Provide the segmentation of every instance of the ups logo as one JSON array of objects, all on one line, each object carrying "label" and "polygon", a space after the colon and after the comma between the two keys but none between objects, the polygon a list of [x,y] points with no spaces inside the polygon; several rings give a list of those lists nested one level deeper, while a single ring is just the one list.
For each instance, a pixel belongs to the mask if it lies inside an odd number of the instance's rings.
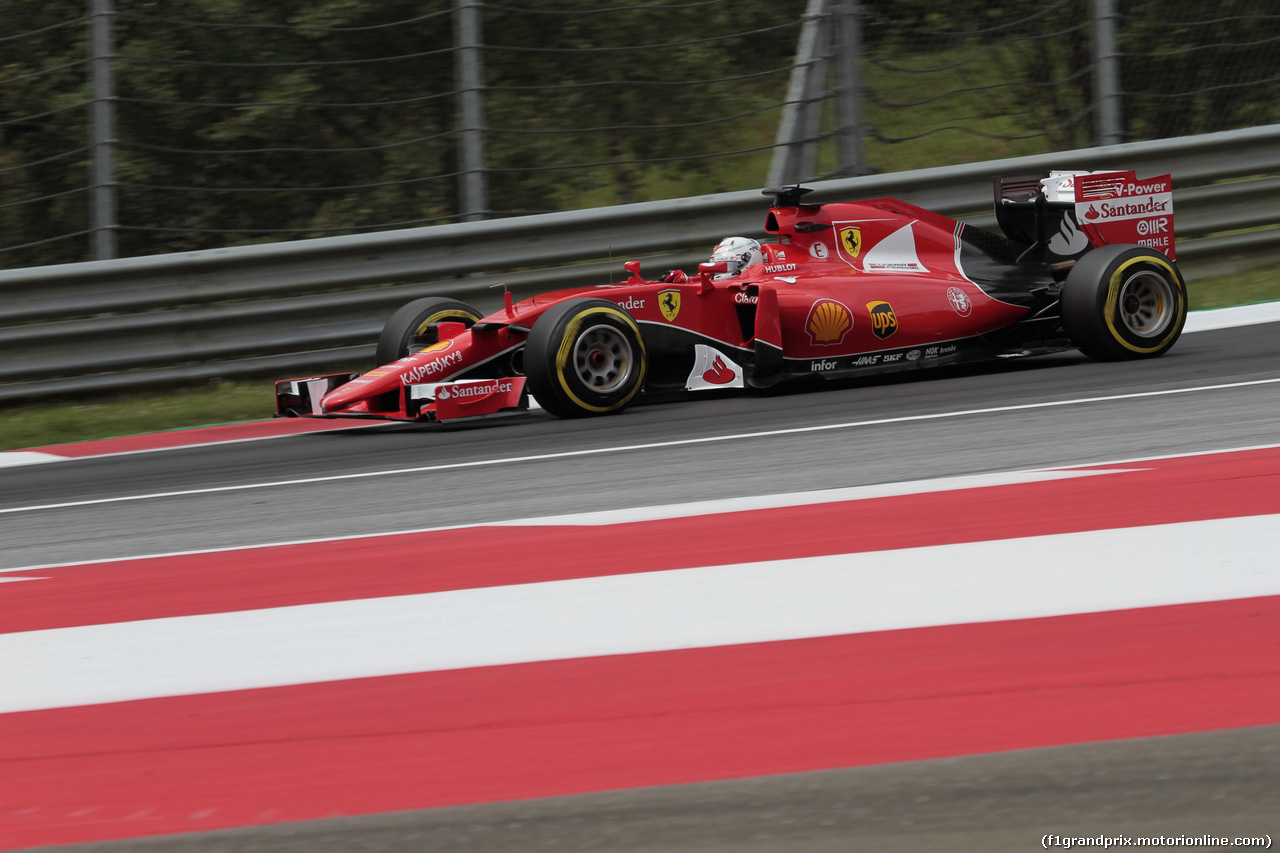
[{"label": "ups logo", "polygon": [[886,339],[895,333],[898,329],[898,322],[894,311],[888,302],[879,301],[866,304],[870,314],[872,332],[880,339]]}]

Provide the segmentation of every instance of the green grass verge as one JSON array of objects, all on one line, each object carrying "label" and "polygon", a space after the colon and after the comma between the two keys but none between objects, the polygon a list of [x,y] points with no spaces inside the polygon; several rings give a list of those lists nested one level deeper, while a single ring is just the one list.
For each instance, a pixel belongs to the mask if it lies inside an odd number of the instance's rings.
[{"label": "green grass verge", "polygon": [[0,451],[180,428],[270,418],[274,410],[273,388],[270,380],[252,384],[223,381],[191,390],[166,393],[120,395],[83,402],[30,403],[0,410]]},{"label": "green grass verge", "polygon": [[[120,396],[87,402],[60,402],[27,404],[0,410],[0,451],[124,435],[269,418],[274,410],[271,381],[258,383],[222,382],[182,392]],[[1193,310],[1280,300],[1280,265],[1190,283],[1191,306]]]}]

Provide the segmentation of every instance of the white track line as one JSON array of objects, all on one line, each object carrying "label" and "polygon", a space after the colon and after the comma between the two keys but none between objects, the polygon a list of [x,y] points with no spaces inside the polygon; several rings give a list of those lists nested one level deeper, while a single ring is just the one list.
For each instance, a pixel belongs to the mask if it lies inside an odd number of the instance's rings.
[{"label": "white track line", "polygon": [[241,491],[463,469],[488,467],[560,459],[791,435],[1013,412],[1207,392],[1280,383],[1280,377],[1265,379],[1182,388],[973,409],[760,431],[597,448],[373,471],[163,492],[4,508],[0,510],[0,515],[105,504]]},{"label": "white track line", "polygon": [[1268,515],[875,552],[726,565],[63,628],[0,635],[0,713],[505,664],[778,641],[920,627],[1033,618],[1280,594],[1280,565],[1275,561],[1280,515]]},{"label": "white track line", "polygon": [[233,546],[53,564],[45,564],[0,569],[0,574],[215,553],[223,553],[259,548],[275,548],[486,527],[511,526],[604,525],[826,503],[1052,481],[1107,474],[1130,473],[1143,469],[1091,470],[1038,469],[990,473],[782,494],[716,499],[678,504],[658,505],[604,511],[462,524]]},{"label": "white track line", "polygon": [[66,461],[72,458],[38,451],[7,451],[0,453],[0,468],[11,467],[51,462]]},{"label": "white track line", "polygon": [[[1280,321],[1280,301],[1190,312],[1183,333],[1190,333]],[[149,448],[100,454],[92,457],[70,457],[33,451],[16,451],[0,452],[0,468],[57,461],[70,461],[80,458],[95,458],[158,452],[170,450],[291,437],[296,433],[231,439],[170,447]],[[386,426],[390,424],[352,421],[349,428],[365,426]]]},{"label": "white track line", "polygon": [[[1165,460],[1279,449],[1280,443],[1216,448],[1189,452],[1107,460],[1069,463],[1049,469],[1026,469],[804,492],[720,499],[680,504],[681,517],[691,517],[756,508],[775,508],[832,502],[1018,484],[1060,479],[1053,474],[1097,473],[1102,474],[1133,472],[1137,467],[1112,470],[1112,466],[1128,466]],[[574,513],[560,516],[502,520],[374,532],[116,557],[106,559],[0,568],[0,574],[108,564],[123,562],[231,552],[261,548],[276,548],[494,526],[520,526],[524,524],[560,524],[591,523],[595,513]],[[619,523],[671,517],[671,505],[652,505],[609,511]]]},{"label": "white track line", "polygon": [[1280,322],[1280,301],[1190,312],[1183,333],[1191,333],[1237,327],[1272,322]]}]

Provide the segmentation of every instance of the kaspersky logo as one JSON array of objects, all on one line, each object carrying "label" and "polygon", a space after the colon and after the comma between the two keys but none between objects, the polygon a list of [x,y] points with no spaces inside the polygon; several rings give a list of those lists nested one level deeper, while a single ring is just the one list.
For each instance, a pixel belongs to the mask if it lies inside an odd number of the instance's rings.
[{"label": "kaspersky logo", "polygon": [[[401,383],[405,386],[416,384],[426,379],[434,376],[463,361],[464,357],[463,352],[449,352],[426,364],[417,366],[400,375]],[[436,348],[448,349],[440,344],[436,344],[429,350],[440,351]]]}]

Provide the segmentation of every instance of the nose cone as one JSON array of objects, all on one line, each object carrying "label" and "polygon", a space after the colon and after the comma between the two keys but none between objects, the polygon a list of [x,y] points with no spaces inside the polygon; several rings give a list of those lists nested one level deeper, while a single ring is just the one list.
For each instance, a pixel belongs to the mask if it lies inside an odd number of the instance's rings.
[{"label": "nose cone", "polygon": [[336,389],[321,400],[321,408],[327,413],[336,413],[350,409],[383,394],[416,384],[442,381],[456,374],[467,365],[472,339],[469,331],[465,331],[456,338],[440,342],[399,360],[377,368]]},{"label": "nose cone", "polygon": [[322,398],[320,405],[323,412],[335,413],[350,409],[360,403],[400,386],[396,375],[384,367],[369,372],[337,388]]}]

